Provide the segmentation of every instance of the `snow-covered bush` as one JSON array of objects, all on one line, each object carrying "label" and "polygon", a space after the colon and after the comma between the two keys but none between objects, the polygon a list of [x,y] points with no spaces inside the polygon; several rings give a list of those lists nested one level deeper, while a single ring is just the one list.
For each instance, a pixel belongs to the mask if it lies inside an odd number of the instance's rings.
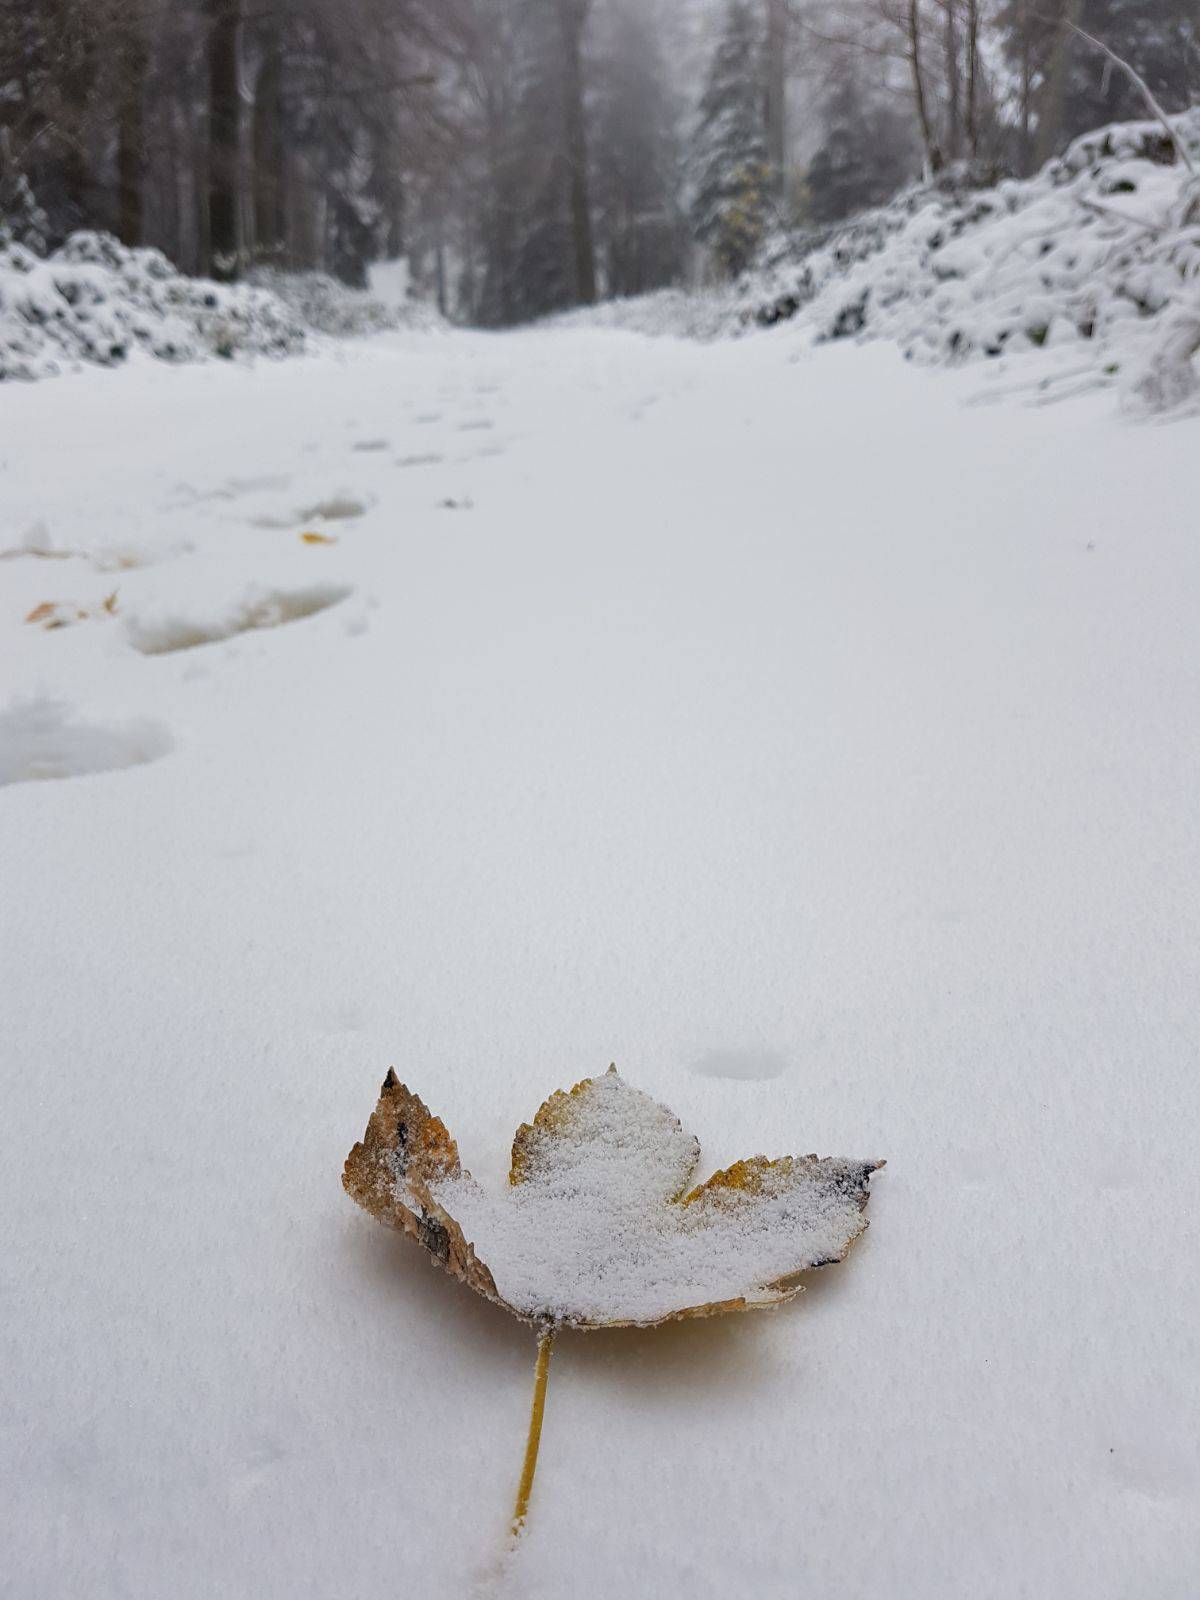
[{"label": "snow-covered bush", "polygon": [[1050,347],[1077,347],[1081,365],[1107,377],[1119,372],[1131,409],[1160,411],[1200,395],[1195,359],[1200,355],[1200,182],[1178,158],[1176,138],[1200,168],[1199,106],[1173,120],[1174,140],[1157,121],[1116,124],[1085,134],[1031,179],[981,183],[979,174],[960,167],[833,228],[770,236],[759,251],[757,265],[731,286],[697,293],[673,290],[565,314],[560,320],[707,340],[795,319],[819,342],[851,338],[895,340],[913,360],[948,363]]},{"label": "snow-covered bush", "polygon": [[304,349],[309,334],[345,338],[401,327],[432,328],[441,322],[435,311],[419,302],[393,307],[322,274],[261,271],[248,283],[229,285],[183,275],[156,249],[125,247],[109,234],[78,231],[49,257],[0,228],[0,378],[41,378],[81,362],[112,366],[139,348],[160,359],[179,362],[244,355],[286,356]]},{"label": "snow-covered bush", "polygon": [[1175,312],[1165,319],[1161,331],[1141,357],[1132,364],[1125,392],[1126,405],[1133,412],[1159,413],[1175,409],[1200,396],[1200,377],[1195,366],[1195,358],[1200,352],[1200,296],[1195,296],[1192,309]]},{"label": "snow-covered bush", "polygon": [[164,360],[183,361],[248,354],[284,355],[303,348],[306,330],[299,316],[276,295],[252,286],[228,286],[180,275],[159,251],[126,248],[109,235],[83,232],[72,235],[61,248],[45,258],[16,243],[0,249],[0,378],[40,378],[82,361],[114,366],[139,347]]},{"label": "snow-covered bush", "polygon": [[271,292],[292,309],[305,326],[319,333],[338,338],[357,337],[401,327],[430,329],[441,324],[441,319],[434,308],[416,300],[402,305],[388,304],[366,292],[350,288],[328,274],[315,272],[287,273],[271,268],[259,268],[252,275],[250,282]]},{"label": "snow-covered bush", "polygon": [[672,337],[708,341],[727,336],[744,322],[745,306],[735,287],[718,285],[692,291],[676,288],[667,288],[636,296],[605,301],[594,306],[558,313],[549,320],[556,326],[599,326],[657,337]]},{"label": "snow-covered bush", "polygon": [[[1200,315],[1200,209],[1172,141],[1157,122],[1117,124],[1083,136],[1030,180],[1005,180],[989,188],[964,187],[960,178],[911,188],[889,203],[814,241],[808,238],[780,260],[742,279],[737,320],[764,326],[800,314],[820,341],[854,337],[894,339],[913,359],[955,361],[1053,345],[1080,344],[1108,365],[1144,366],[1170,318],[1183,327]],[[1165,372],[1154,404],[1190,392],[1186,334],[1175,330],[1163,338]],[[1182,147],[1200,153],[1200,107],[1172,122]],[[1144,377],[1143,393],[1149,401],[1155,380]]]},{"label": "snow-covered bush", "polygon": [[0,250],[15,243],[24,245],[36,252],[44,252],[50,229],[48,218],[38,203],[26,177],[18,172],[4,172],[3,130],[0,130]]}]

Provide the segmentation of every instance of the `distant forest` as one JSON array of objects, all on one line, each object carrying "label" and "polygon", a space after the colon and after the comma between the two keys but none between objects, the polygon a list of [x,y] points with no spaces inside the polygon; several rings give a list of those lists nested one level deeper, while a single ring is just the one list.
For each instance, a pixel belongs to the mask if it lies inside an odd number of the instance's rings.
[{"label": "distant forest", "polygon": [[888,196],[911,178],[959,168],[981,180],[1029,172],[1084,129],[1146,112],[1128,78],[1075,31],[1082,27],[1135,65],[1170,111],[1200,97],[1200,11],[1191,0],[683,0],[0,0],[0,230],[50,246],[78,228],[110,230],[126,243],[156,245],[185,270],[233,280],[258,266],[325,270],[360,285],[372,260],[408,255],[418,282],[451,316],[497,326],[600,298],[737,275],[775,232],[826,225]]}]

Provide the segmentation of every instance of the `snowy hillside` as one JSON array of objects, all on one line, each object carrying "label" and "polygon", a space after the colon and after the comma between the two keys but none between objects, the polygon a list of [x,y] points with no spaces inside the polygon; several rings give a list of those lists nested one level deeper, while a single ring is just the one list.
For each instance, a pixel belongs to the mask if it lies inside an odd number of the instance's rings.
[{"label": "snowy hillside", "polygon": [[[1003,182],[992,190],[919,189],[860,219],[805,256],[799,270],[785,266],[746,287],[742,297],[762,323],[801,312],[818,339],[829,340],[861,335],[892,339],[915,359],[955,360],[1042,347],[1077,346],[1097,363],[1133,357],[1148,325],[1183,303],[1200,310],[1200,200],[1163,129],[1154,122],[1114,125],[1079,139],[1032,180]],[[1200,157],[1200,108],[1175,121],[1177,137]]]},{"label": "snowy hillside", "polygon": [[[992,188],[966,188],[954,178],[906,191],[891,203],[817,237],[773,241],[770,265],[747,273],[732,287],[688,294],[675,290],[568,314],[560,320],[567,326],[602,326],[707,339],[793,321],[815,342],[887,339],[918,362],[953,363],[1045,349],[1060,352],[1059,369],[1085,369],[1099,384],[1125,379],[1131,390],[1157,358],[1175,317],[1200,318],[1200,192],[1157,122],[1116,124],[1080,138],[1033,179],[1005,181]],[[1177,136],[1200,160],[1200,108],[1174,120]]]}]

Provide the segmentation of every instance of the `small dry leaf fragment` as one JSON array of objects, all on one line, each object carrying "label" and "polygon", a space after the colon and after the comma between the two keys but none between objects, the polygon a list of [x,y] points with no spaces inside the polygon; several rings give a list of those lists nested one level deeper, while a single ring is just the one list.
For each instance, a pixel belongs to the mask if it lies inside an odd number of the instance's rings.
[{"label": "small dry leaf fragment", "polygon": [[490,1273],[477,1260],[455,1221],[442,1210],[431,1194],[431,1186],[461,1171],[456,1145],[441,1120],[433,1117],[422,1101],[399,1082],[390,1068],[362,1142],[356,1144],[345,1164],[343,1183],[350,1196],[378,1219],[411,1235],[448,1270],[490,1300],[500,1299]]},{"label": "small dry leaf fragment", "polygon": [[337,536],[310,530],[301,533],[300,538],[305,544],[316,546],[337,544],[338,540]]},{"label": "small dry leaf fragment", "polygon": [[793,1157],[741,1161],[692,1188],[700,1147],[669,1110],[624,1082],[615,1069],[552,1095],[514,1140],[509,1186],[502,1194],[489,1193],[466,1172],[445,1126],[390,1071],[365,1136],[348,1159],[343,1182],[351,1196],[380,1220],[411,1234],[449,1271],[526,1321],[588,1327],[637,1325],[778,1304],[798,1293],[802,1273],[840,1260],[864,1228],[870,1176],[883,1162]]},{"label": "small dry leaf fragment", "polygon": [[98,611],[92,611],[73,602],[43,602],[32,609],[24,619],[27,624],[41,624],[47,632],[98,616],[102,612],[109,615],[116,615],[118,591],[114,590],[100,602]]}]

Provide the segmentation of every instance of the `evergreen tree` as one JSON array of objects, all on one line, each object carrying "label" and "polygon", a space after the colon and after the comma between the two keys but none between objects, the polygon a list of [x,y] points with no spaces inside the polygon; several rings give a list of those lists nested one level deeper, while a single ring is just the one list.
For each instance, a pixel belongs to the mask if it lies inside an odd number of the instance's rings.
[{"label": "evergreen tree", "polygon": [[664,89],[669,80],[656,20],[641,0],[616,0],[597,74],[600,85],[596,115],[595,197],[597,205],[597,234],[607,293],[620,296],[642,293],[676,281],[682,265],[683,233],[677,200],[680,178],[673,97]]},{"label": "evergreen tree", "polygon": [[884,202],[915,174],[919,165],[909,125],[895,105],[863,89],[854,60],[847,53],[838,57],[822,112],[824,137],[807,174],[807,217],[817,224],[833,223],[853,213]]},{"label": "evergreen tree", "polygon": [[[1200,88],[1200,13],[1194,0],[1084,0],[1079,24],[1135,67],[1162,103],[1170,110],[1184,110]],[[1070,43],[1064,103],[1064,122],[1070,137],[1111,120],[1144,119],[1148,114],[1143,97],[1123,73],[1115,71],[1099,51],[1076,37]]]},{"label": "evergreen tree", "polygon": [[734,277],[749,264],[766,231],[770,208],[771,169],[768,160],[762,42],[758,16],[747,0],[730,0],[711,63],[701,105],[692,156],[693,193],[691,211],[694,234],[708,248],[720,273]]},{"label": "evergreen tree", "polygon": [[488,162],[507,201],[500,229],[506,258],[500,283],[502,315],[489,320],[518,321],[594,300],[596,290],[584,81],[588,65],[583,50],[590,0],[515,0],[513,11],[514,90],[502,148],[489,152]]},{"label": "evergreen tree", "polygon": [[1102,53],[1072,32],[1071,22],[1098,38],[1136,69],[1168,110],[1182,110],[1200,94],[1200,14],[1194,0],[1047,0],[1040,5],[1031,0],[1008,0],[998,17],[1005,56],[1015,70],[1019,84],[1018,166],[1027,171],[1061,150],[1072,137],[1109,122],[1147,117],[1146,102],[1127,76],[1114,68]]},{"label": "evergreen tree", "polygon": [[510,315],[519,321],[575,304],[575,275],[570,236],[569,163],[563,136],[566,115],[564,86],[560,73],[560,34],[556,0],[525,0],[519,35],[519,85],[511,157],[521,175],[516,197],[514,270],[510,287]]}]

